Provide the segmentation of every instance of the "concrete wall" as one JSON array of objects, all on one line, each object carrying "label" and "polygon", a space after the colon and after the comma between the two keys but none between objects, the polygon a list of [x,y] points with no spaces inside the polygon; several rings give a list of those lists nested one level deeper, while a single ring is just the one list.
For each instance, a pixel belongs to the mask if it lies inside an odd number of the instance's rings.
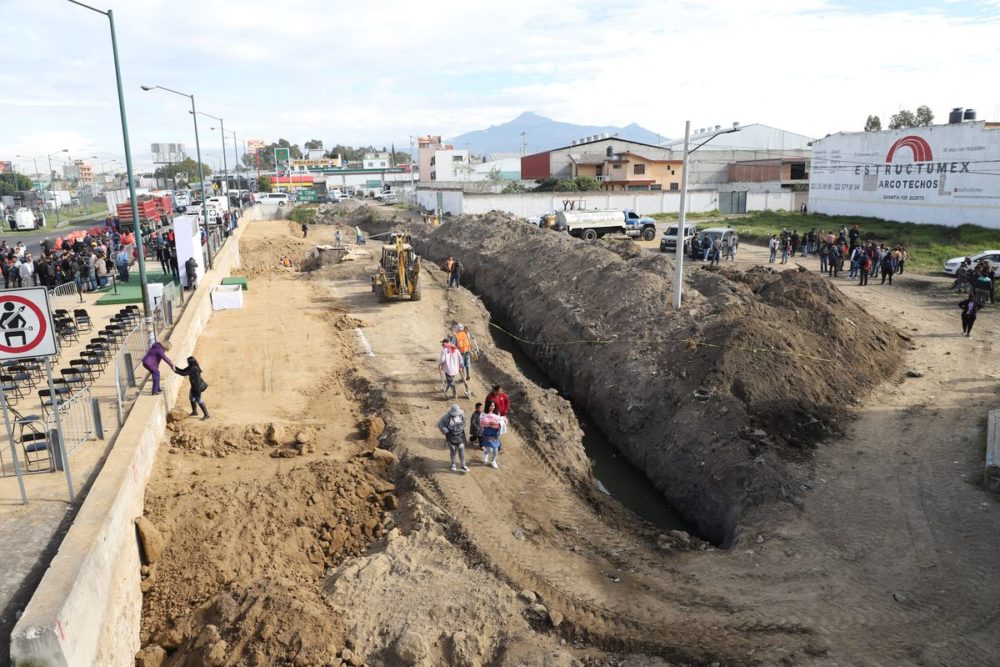
[{"label": "concrete wall", "polygon": [[[493,210],[505,211],[521,217],[535,216],[555,210],[564,210],[563,200],[585,201],[588,209],[611,208],[632,208],[643,214],[666,212],[679,212],[680,193],[676,191],[656,192],[594,192],[495,194],[475,194],[458,191],[443,191],[444,211],[453,215],[486,213]],[[688,193],[688,211],[695,212],[711,211],[718,208],[718,193],[714,191],[696,191]],[[436,208],[437,190],[418,190],[418,203],[428,209]]]},{"label": "concrete wall", "polygon": [[[30,665],[34,667],[120,666],[133,665],[138,648],[142,596],[140,590],[140,562],[134,520],[142,514],[146,486],[166,424],[166,413],[185,386],[185,379],[165,373],[161,396],[141,395],[115,439],[112,451],[49,567],[11,635],[11,660],[15,666]],[[192,354],[198,339],[211,315],[210,290],[240,264],[238,240],[246,223],[267,215],[256,205],[241,220],[241,227],[229,238],[214,261],[215,269],[208,272],[171,334],[172,356],[183,359]]]}]

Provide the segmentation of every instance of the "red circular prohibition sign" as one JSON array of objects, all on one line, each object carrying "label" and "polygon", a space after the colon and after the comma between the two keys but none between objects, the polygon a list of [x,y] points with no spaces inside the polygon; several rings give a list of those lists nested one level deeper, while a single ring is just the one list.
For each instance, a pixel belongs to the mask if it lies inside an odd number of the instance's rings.
[{"label": "red circular prohibition sign", "polygon": [[17,302],[29,308],[36,316],[39,323],[38,332],[35,338],[23,346],[15,347],[8,346],[0,343],[0,351],[12,354],[16,354],[30,351],[40,343],[44,337],[47,330],[46,318],[36,304],[29,300],[19,296],[13,295],[0,296],[0,303],[11,302]]}]

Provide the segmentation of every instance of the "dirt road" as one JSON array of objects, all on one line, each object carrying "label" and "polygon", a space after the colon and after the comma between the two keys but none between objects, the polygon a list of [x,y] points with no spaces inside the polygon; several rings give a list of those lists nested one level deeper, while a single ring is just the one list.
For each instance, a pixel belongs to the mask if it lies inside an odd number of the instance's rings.
[{"label": "dirt road", "polygon": [[[162,455],[149,495],[150,515],[170,536],[145,610],[147,641],[167,648],[174,664],[195,664],[214,645],[212,664],[278,664],[303,654],[302,664],[319,664],[333,652],[346,664],[676,664],[988,664],[1000,646],[995,633],[999,584],[991,574],[1000,542],[996,502],[975,483],[981,464],[981,426],[995,392],[996,366],[986,334],[993,313],[984,312],[973,340],[958,337],[955,298],[937,289],[888,288],[843,286],[845,293],[913,338],[905,367],[924,373],[918,378],[895,377],[881,385],[838,440],[819,446],[812,464],[812,480],[795,491],[794,503],[763,508],[743,522],[733,548],[719,551],[684,535],[665,536],[580,482],[588,465],[566,401],[524,379],[511,359],[488,340],[485,308],[466,289],[446,290],[440,271],[427,267],[421,302],[378,305],[370,290],[371,257],[321,269],[308,277],[272,269],[279,253],[305,251],[284,225],[257,222],[244,239],[261,257],[244,312],[217,314],[197,352],[213,390],[213,421],[179,426],[171,449]],[[440,340],[455,319],[471,326],[484,348],[484,361],[473,370],[473,400],[458,400],[468,413],[493,382],[502,382],[513,398],[512,423],[497,470],[485,467],[470,449],[470,473],[452,473],[435,423],[451,404],[441,396],[436,360]],[[373,527],[331,550],[345,494],[360,478],[366,490],[346,513]],[[830,368],[831,383],[874,382],[872,369]],[[388,467],[366,454],[379,441],[403,461]],[[361,353],[353,327],[360,326],[374,356]],[[306,449],[292,459],[271,458],[271,451]],[[329,242],[334,228],[322,227],[310,242]],[[202,520],[206,500],[227,507]],[[275,606],[269,614],[259,610],[261,599]]]}]

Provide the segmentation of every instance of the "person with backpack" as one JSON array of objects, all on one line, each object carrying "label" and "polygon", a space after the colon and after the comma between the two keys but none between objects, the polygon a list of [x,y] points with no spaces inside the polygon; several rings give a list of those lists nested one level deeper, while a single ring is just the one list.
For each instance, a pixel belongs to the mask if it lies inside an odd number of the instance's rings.
[{"label": "person with backpack", "polygon": [[188,366],[183,368],[174,366],[174,372],[179,375],[188,377],[190,383],[189,398],[191,406],[191,416],[198,416],[197,408],[200,407],[203,413],[202,421],[209,419],[209,414],[206,406],[202,398],[202,394],[207,390],[208,386],[204,380],[202,374],[202,370],[196,359],[192,356],[187,358]]},{"label": "person with backpack", "polygon": [[[857,266],[857,271],[860,275],[859,286],[867,286],[870,272],[872,267],[872,260],[864,252],[860,252],[858,260],[852,260],[852,271],[856,262]],[[859,249],[856,247],[855,252],[857,253]]]},{"label": "person with backpack", "polygon": [[835,243],[833,244],[828,244],[828,253],[827,257],[828,275],[831,277],[838,277],[840,254],[840,249]]},{"label": "person with backpack", "polygon": [[828,269],[827,262],[828,264],[829,247],[825,240],[820,245],[818,252],[820,264],[819,271],[823,273],[826,273]]},{"label": "person with backpack", "polygon": [[458,470],[456,463],[457,456],[461,464],[461,471],[465,473],[469,472],[466,462],[465,452],[466,442],[465,426],[466,422],[464,413],[459,405],[453,404],[445,415],[438,420],[437,425],[438,430],[445,436],[445,441],[450,453],[450,469],[453,473]]}]

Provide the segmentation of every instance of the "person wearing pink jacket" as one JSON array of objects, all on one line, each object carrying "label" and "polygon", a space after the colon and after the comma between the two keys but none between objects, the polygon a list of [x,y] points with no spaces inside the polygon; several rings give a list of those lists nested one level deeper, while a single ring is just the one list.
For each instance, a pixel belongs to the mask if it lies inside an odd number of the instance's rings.
[{"label": "person wearing pink jacket", "polygon": [[453,399],[457,397],[457,388],[455,383],[455,379],[460,373],[463,366],[463,362],[461,353],[456,346],[451,343],[449,338],[442,339],[442,345],[439,357],[439,368],[444,375],[443,392],[446,398],[449,396],[449,389],[451,393],[450,397]]}]

